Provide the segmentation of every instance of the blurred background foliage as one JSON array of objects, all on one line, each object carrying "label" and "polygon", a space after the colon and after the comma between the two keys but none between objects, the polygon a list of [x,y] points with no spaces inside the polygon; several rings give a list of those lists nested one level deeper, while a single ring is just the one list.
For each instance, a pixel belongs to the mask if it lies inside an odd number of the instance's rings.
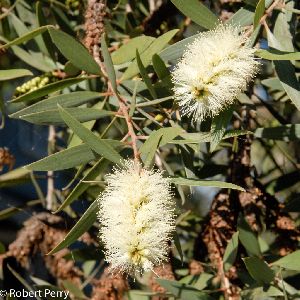
[{"label": "blurred background foliage", "polygon": [[[187,0],[122,0],[116,1],[88,0],[0,0],[0,96],[1,119],[0,142],[0,254],[0,289],[69,289],[71,299],[260,299],[300,299],[300,252],[299,248],[300,176],[299,170],[300,106],[299,72],[300,48],[299,1],[282,0],[213,0],[209,1]],[[172,178],[177,205],[177,227],[169,263],[155,269],[155,273],[135,279],[109,274],[97,235],[99,226],[96,221],[97,204],[94,200],[105,187],[105,175],[119,159],[133,156],[132,143],[135,137],[138,150],[145,165],[163,170]],[[220,21],[243,27],[248,32],[262,66],[259,74],[245,93],[241,94],[234,105],[213,119],[193,125],[187,117],[181,117],[173,97],[170,73],[186,47],[201,31],[213,29]],[[130,123],[136,135],[130,134]]]}]

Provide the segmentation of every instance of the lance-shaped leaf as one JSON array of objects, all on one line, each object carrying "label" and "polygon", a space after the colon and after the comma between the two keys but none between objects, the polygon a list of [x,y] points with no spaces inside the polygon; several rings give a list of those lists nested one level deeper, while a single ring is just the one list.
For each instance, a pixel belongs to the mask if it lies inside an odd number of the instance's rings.
[{"label": "lance-shaped leaf", "polygon": [[210,152],[213,152],[216,148],[222,139],[225,134],[227,126],[232,116],[233,112],[233,106],[230,106],[230,107],[220,113],[220,114],[213,118],[212,122],[211,131],[211,135]]},{"label": "lance-shaped leaf", "polygon": [[236,258],[238,251],[238,238],[239,232],[235,232],[232,236],[227,245],[223,258],[223,263],[224,271],[227,272],[233,265],[236,259]]},{"label": "lance-shaped leaf", "polygon": [[[285,91],[294,105],[300,110],[300,85],[296,76],[295,71],[295,67],[290,61],[286,61],[282,60],[279,61],[275,60],[274,63],[276,72],[279,79]],[[278,41],[271,31],[267,28],[267,35],[269,46],[275,49],[283,51],[285,47],[284,43]]]},{"label": "lance-shaped leaf", "polygon": [[280,266],[280,267],[291,270],[300,271],[300,250],[298,250],[294,252],[272,263],[272,265]]},{"label": "lance-shaped leaf", "polygon": [[[150,45],[140,56],[141,60],[145,67],[147,67],[151,61],[153,55],[160,52],[179,30],[175,29],[168,32],[164,34],[158,38],[152,43]],[[134,60],[129,66],[123,75],[121,79],[123,81],[131,78],[139,73],[138,65],[136,60]]]},{"label": "lance-shaped leaf", "polygon": [[95,135],[88,129],[82,125],[79,121],[59,105],[58,104],[59,111],[62,118],[67,125],[72,129],[74,133],[94,151],[108,160],[113,162],[117,164],[122,164],[122,158],[117,151],[112,148],[109,144]]},{"label": "lance-shaped leaf", "polygon": [[36,100],[53,92],[61,90],[67,87],[69,87],[80,82],[84,80],[89,79],[89,77],[76,77],[78,78],[73,78],[61,80],[44,86],[44,87],[38,89],[31,92],[29,92],[16,98],[11,100],[11,102],[15,103],[20,102],[27,102],[31,101]]},{"label": "lance-shaped leaf", "polygon": [[[43,125],[63,125],[64,122],[60,114],[58,109],[54,109],[52,110],[48,110],[30,114],[22,115],[18,118],[34,124]],[[80,122],[85,122],[93,120],[97,120],[105,117],[115,115],[115,113],[111,111],[102,110],[90,108],[66,108],[66,111],[70,113]]]},{"label": "lance-shaped leaf", "polygon": [[265,10],[265,0],[259,0],[258,4],[257,5],[255,10],[254,21],[254,28],[256,28],[259,24],[260,20],[264,14]]},{"label": "lance-shaped leaf", "polygon": [[149,166],[154,156],[157,149],[157,147],[162,146],[166,144],[177,136],[183,131],[182,128],[178,127],[172,127],[168,128],[162,128],[156,131],[153,131],[149,137],[143,145],[141,146],[140,151],[143,160],[146,166]]},{"label": "lance-shaped leaf", "polygon": [[8,116],[12,118],[17,118],[21,116],[40,112],[55,109],[57,109],[57,104],[59,104],[65,108],[77,106],[81,105],[95,99],[101,98],[99,92],[83,91],[76,92],[50,97],[31,105],[20,110]]},{"label": "lance-shaped leaf", "polygon": [[160,52],[159,55],[163,61],[175,63],[182,55],[187,46],[188,45],[193,42],[196,38],[200,36],[202,34],[197,34],[192,36],[191,36],[173,44],[169,46]]},{"label": "lance-shaped leaf", "polygon": [[148,75],[147,71],[142,62],[139,54],[138,49],[136,53],[136,58],[139,70],[140,73],[153,99],[156,99],[157,97],[156,91],[155,90],[151,82],[151,80],[149,76]]},{"label": "lance-shaped leaf", "polygon": [[112,60],[106,43],[105,36],[103,33],[101,40],[101,44],[102,54],[104,59],[104,63],[107,74],[111,84],[111,86],[114,92],[117,93],[117,89],[116,76]]},{"label": "lance-shaped leaf", "polygon": [[171,0],[174,5],[186,16],[190,18],[196,23],[201,26],[207,29],[212,29],[219,23],[219,19],[204,5],[200,2],[196,0]]},{"label": "lance-shaped leaf", "polygon": [[55,213],[60,211],[62,210],[69,205],[85,192],[90,185],[87,181],[90,181],[95,179],[101,173],[105,170],[108,164],[108,161],[102,158],[101,157],[94,165],[84,176],[76,186],[57,210]]},{"label": "lance-shaped leaf", "polygon": [[275,274],[267,264],[264,260],[261,259],[254,256],[255,257],[248,257],[243,259],[247,269],[250,274],[258,283],[263,284],[268,284],[274,279],[275,275]]},{"label": "lance-shaped leaf", "polygon": [[[99,157],[95,152],[90,149],[90,147],[85,144],[82,144],[60,151],[28,165],[25,168],[36,171],[54,171],[67,169],[75,167],[93,160]],[[104,141],[114,148],[119,148],[123,145],[120,141],[106,139]]]},{"label": "lance-shaped leaf", "polygon": [[80,69],[85,71],[91,74],[101,74],[101,70],[99,66],[83,45],[77,41],[71,36],[59,30],[53,28],[49,28],[49,32],[53,42],[59,50],[72,64]]},{"label": "lance-shaped leaf", "polygon": [[129,40],[129,42],[123,45],[118,49],[112,53],[112,60],[115,65],[118,65],[123,64],[132,60],[135,59],[136,55],[136,50],[138,50],[140,54],[144,52],[150,45],[155,39],[155,38],[148,36],[139,36]]},{"label": "lance-shaped leaf", "polygon": [[23,69],[12,69],[8,70],[0,70],[0,81],[10,80],[13,79],[28,76],[32,76],[33,74],[29,70]]},{"label": "lance-shaped leaf", "polygon": [[240,215],[238,221],[239,240],[245,248],[248,254],[250,255],[254,255],[258,257],[262,256],[261,255],[261,252],[258,240],[255,234],[251,229],[249,225],[242,215]]},{"label": "lance-shaped leaf", "polygon": [[257,128],[254,134],[255,134],[256,137],[270,139],[278,140],[291,141],[295,140],[300,139],[300,124],[288,124],[288,125],[273,127]]},{"label": "lance-shaped leaf", "polygon": [[173,294],[176,298],[180,299],[197,300],[211,300],[213,299],[209,294],[202,291],[200,291],[191,285],[190,285],[176,281],[169,280],[158,278],[157,277],[156,281],[169,292]]},{"label": "lance-shaped leaf", "polygon": [[[42,35],[42,38],[49,54],[51,58],[55,61],[56,57],[55,56],[55,48],[52,42],[50,35],[48,31],[44,31]],[[47,24],[46,17],[44,14],[41,3],[39,0],[36,4],[36,13],[39,26],[46,26]]]},{"label": "lance-shaped leaf", "polygon": [[175,177],[171,177],[170,179],[174,184],[190,186],[206,186],[222,188],[228,188],[243,191],[245,191],[244,188],[234,184],[225,182],[208,180],[200,180],[192,178]]},{"label": "lance-shaped leaf", "polygon": [[82,234],[89,230],[89,228],[93,225],[96,220],[97,217],[98,205],[97,201],[94,201],[89,207],[79,220],[66,236],[55,248],[51,250],[48,254],[49,255],[53,254],[67,247],[77,240]]},{"label": "lance-shaped leaf", "polygon": [[258,56],[265,59],[272,60],[300,60],[300,52],[292,52],[282,51],[275,49],[269,49],[267,50],[259,49],[254,53]]},{"label": "lance-shaped leaf", "polygon": [[32,39],[38,35],[44,32],[54,26],[48,25],[47,26],[43,26],[33,30],[18,38],[5,44],[5,45],[0,46],[0,49],[6,49],[12,46],[17,45],[18,45]]}]

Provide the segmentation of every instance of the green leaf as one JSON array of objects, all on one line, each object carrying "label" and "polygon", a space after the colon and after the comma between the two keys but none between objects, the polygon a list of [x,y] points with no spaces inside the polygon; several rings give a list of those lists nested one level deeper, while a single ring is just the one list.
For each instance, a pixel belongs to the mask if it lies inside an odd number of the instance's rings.
[{"label": "green leaf", "polygon": [[230,17],[228,21],[225,23],[242,27],[251,25],[253,23],[254,13],[254,9],[252,6],[248,5],[246,5],[238,10],[234,15]]},{"label": "green leaf", "polygon": [[171,96],[167,97],[166,97],[153,100],[139,103],[136,104],[136,107],[144,107],[156,105],[162,103],[166,101],[169,101],[174,98]]},{"label": "green leaf", "polygon": [[289,141],[299,140],[300,138],[300,124],[288,124],[288,125],[273,127],[257,128],[254,134],[256,136],[254,137],[262,138],[278,140]]},{"label": "green leaf", "polygon": [[67,75],[71,77],[74,77],[80,74],[81,73],[80,69],[79,69],[73,65],[69,60],[65,65],[64,70]]},{"label": "green leaf", "polygon": [[252,131],[244,130],[237,130],[234,129],[226,131],[223,137],[223,139],[227,139],[233,137],[235,137],[243,135],[253,134],[253,132]]},{"label": "green leaf", "polygon": [[50,97],[22,109],[8,116],[12,118],[17,118],[23,115],[26,115],[54,109],[57,109],[57,104],[59,104],[65,108],[77,106],[84,104],[92,100],[100,98],[100,94],[97,92],[83,91],[76,92]]},{"label": "green leaf", "polygon": [[255,28],[259,25],[260,21],[260,20],[264,14],[265,12],[265,0],[259,0],[259,1],[257,5],[255,10],[254,21],[254,28]]},{"label": "green leaf", "polygon": [[184,39],[169,46],[160,52],[159,55],[163,61],[168,62],[176,63],[177,60],[180,59],[183,53],[187,46],[188,45],[192,43],[195,39],[201,35],[202,34],[197,34],[190,37]]},{"label": "green leaf", "polygon": [[174,244],[177,250],[180,257],[182,264],[183,262],[183,252],[181,246],[180,240],[178,235],[176,231],[174,234],[173,241],[174,239]]},{"label": "green leaf", "polygon": [[[254,19],[254,9],[252,5],[246,5],[238,10],[226,23],[237,26],[242,27],[248,26],[252,24]],[[267,9],[273,2],[273,0],[265,0],[266,6]]]},{"label": "green leaf", "polygon": [[92,149],[97,153],[107,159],[117,164],[121,164],[123,159],[108,143],[100,139],[95,135],[88,129],[83,126],[80,122],[60,106],[58,104],[60,114],[65,123],[71,128],[76,135]]},{"label": "green leaf", "polygon": [[100,67],[98,65],[86,48],[72,37],[64,32],[49,27],[49,32],[53,42],[59,50],[72,64],[80,69],[85,71],[91,74],[96,74],[100,75],[101,73]]},{"label": "green leaf", "polygon": [[174,5],[186,16],[199,25],[207,29],[212,29],[214,28],[219,24],[219,20],[216,15],[215,15],[204,5],[200,2],[196,0],[171,0]]},{"label": "green leaf", "polygon": [[104,59],[104,63],[107,74],[111,84],[112,88],[115,93],[117,93],[117,89],[116,76],[112,60],[106,43],[105,37],[104,33],[101,38],[101,44],[102,54]]},{"label": "green leaf", "polygon": [[213,298],[206,293],[198,290],[192,286],[187,284],[169,280],[164,279],[156,278],[156,280],[159,284],[176,297],[180,299],[197,300],[212,300]]},{"label": "green leaf", "polygon": [[96,221],[98,209],[98,202],[95,200],[89,207],[72,229],[69,232],[62,241],[49,252],[48,255],[51,255],[67,247],[77,240],[82,234],[89,230],[89,229],[94,223]]},{"label": "green leaf", "polygon": [[[300,109],[300,86],[297,78],[295,72],[295,68],[293,64],[289,61],[273,61],[277,75],[285,91],[292,102],[296,106],[299,111]],[[279,42],[276,38],[268,28],[267,35],[269,46],[275,49],[280,50],[285,50],[285,45]]]},{"label": "green leaf", "polygon": [[[263,286],[257,287],[251,286],[247,289],[243,289],[241,293],[241,299],[246,300],[267,300],[280,299],[284,299],[283,297],[284,295],[281,290],[272,286],[266,287],[268,286]],[[287,298],[284,300],[288,300]]]},{"label": "green leaf", "polygon": [[284,91],[283,87],[279,79],[275,77],[270,77],[272,78],[265,79],[261,81],[262,84],[272,90],[277,91]]},{"label": "green leaf", "polygon": [[272,265],[280,266],[281,267],[289,270],[300,271],[300,250],[298,250],[272,263]]},{"label": "green leaf", "polygon": [[28,76],[32,76],[33,74],[29,70],[23,69],[12,69],[8,70],[0,70],[0,81],[10,80],[13,79]]},{"label": "green leaf", "polygon": [[238,221],[239,240],[245,248],[248,254],[250,255],[254,255],[258,257],[261,257],[261,252],[257,237],[251,229],[249,225],[246,221],[242,215],[240,215]]},{"label": "green leaf", "polygon": [[230,106],[230,107],[220,113],[220,114],[213,118],[211,128],[211,137],[210,148],[210,152],[213,152],[216,148],[224,136],[226,131],[226,129],[232,117],[233,111],[233,106]]},{"label": "green leaf", "polygon": [[30,171],[23,168],[18,168],[3,174],[1,175],[0,176],[0,188],[6,187],[14,185],[20,185],[24,183],[28,183],[30,180]]},{"label": "green leaf", "polygon": [[189,275],[181,279],[180,278],[180,283],[185,283],[191,285],[195,288],[199,290],[202,290],[206,288],[209,284],[209,283],[214,276],[214,275],[208,273],[204,273],[204,272],[199,275]]},{"label": "green leaf", "polygon": [[278,76],[284,89],[292,102],[297,108],[299,111],[300,109],[300,86],[295,73],[295,68],[291,62],[289,61],[274,61],[275,69]]},{"label": "green leaf", "polygon": [[28,52],[18,46],[12,46],[12,50],[17,57],[24,62],[29,65],[43,72],[47,72],[51,71],[56,68],[55,67],[54,63],[51,63],[48,61],[46,56],[39,52],[34,52],[32,51]]},{"label": "green leaf", "polygon": [[140,54],[144,52],[152,43],[155,39],[155,38],[148,36],[139,36],[132,39],[127,43],[123,45],[118,49],[112,53],[112,58],[113,64],[118,65],[120,65],[135,59],[136,55],[136,50],[138,50]]},{"label": "green leaf", "polygon": [[153,86],[146,70],[141,60],[138,50],[137,50],[136,54],[136,58],[139,70],[143,80],[145,83],[153,99],[156,99],[157,97],[156,91],[155,90]]},{"label": "green leaf", "polygon": [[62,210],[69,205],[74,201],[81,195],[83,194],[90,185],[89,183],[86,183],[86,181],[90,181],[95,179],[100,174],[105,170],[108,164],[108,161],[102,158],[101,157],[94,165],[85,175],[81,180],[75,187],[65,200],[57,210],[56,213]]},{"label": "green leaf", "polygon": [[173,84],[171,80],[171,76],[169,71],[164,62],[160,57],[159,55],[155,54],[154,55],[152,58],[153,67],[159,79],[168,87],[173,87]]},{"label": "green leaf", "polygon": [[[152,43],[149,46],[140,56],[141,60],[145,67],[146,67],[150,64],[152,57],[155,53],[159,53],[174,36],[178,31],[179,30],[175,29],[164,34],[158,38]],[[139,73],[138,65],[136,60],[134,60],[127,69],[123,75],[121,79],[123,81],[131,78]]]},{"label": "green leaf", "polygon": [[15,103],[20,102],[27,102],[35,100],[47,95],[50,93],[60,90],[65,89],[63,88],[69,87],[82,81],[85,80],[89,79],[91,77],[76,77],[78,78],[73,78],[61,80],[44,86],[44,87],[38,89],[20,96],[16,98],[11,100],[11,102]]},{"label": "green leaf", "polygon": [[172,183],[180,185],[193,186],[206,186],[222,188],[228,188],[243,191],[245,191],[245,189],[237,185],[230,183],[223,182],[219,181],[203,180],[200,180],[192,178],[175,177],[171,177],[170,179]]},{"label": "green leaf", "polygon": [[156,149],[160,146],[162,146],[172,140],[182,132],[182,129],[178,127],[170,127],[168,128],[162,128],[156,131],[153,131],[144,144],[139,149],[143,160],[146,166],[149,166],[155,154]]},{"label": "green leaf", "polygon": [[175,144],[197,144],[211,141],[211,133],[209,132],[198,132],[196,133],[182,133],[181,132],[180,137],[184,139],[175,139],[170,142],[170,143]]},{"label": "green leaf", "polygon": [[88,299],[83,292],[79,287],[69,280],[64,280],[63,279],[62,284],[66,291],[70,292],[75,298],[76,299],[80,300],[81,299]]},{"label": "green leaf", "polygon": [[300,52],[292,52],[282,51],[275,49],[269,49],[267,50],[259,49],[255,51],[255,53],[256,55],[262,58],[270,60],[300,60]]},{"label": "green leaf", "polygon": [[250,275],[260,284],[268,284],[273,280],[275,276],[274,272],[273,272],[265,261],[260,259],[256,257],[246,257],[248,258],[243,258],[243,260]]},{"label": "green leaf", "polygon": [[[49,32],[50,31],[46,31],[42,34],[42,38],[49,54],[50,56],[53,60],[54,61],[56,60],[55,53],[55,49],[52,42]],[[47,25],[46,18],[43,12],[41,3],[39,0],[36,4],[36,14],[39,26],[43,26]]]},{"label": "green leaf", "polygon": [[[98,158],[97,154],[93,151],[85,144],[81,144],[61,151],[46,157],[42,159],[30,164],[26,166],[27,169],[37,171],[54,171],[67,169],[71,168],[87,163],[92,160]],[[123,145],[121,142],[114,140],[110,140],[106,139],[105,142],[109,144],[114,148],[119,148]]]},{"label": "green leaf", "polygon": [[[30,114],[22,115],[18,118],[34,124],[43,125],[60,125],[64,124],[64,120],[62,118],[58,109],[48,110]],[[87,122],[87,121],[100,119],[105,117],[115,115],[115,113],[111,111],[100,110],[91,108],[66,108],[66,111],[70,113],[80,122]]]},{"label": "green leaf", "polygon": [[238,251],[238,240],[239,232],[235,232],[232,236],[232,237],[228,243],[223,257],[224,267],[224,271],[227,272],[233,265],[236,259],[236,258]]},{"label": "green leaf", "polygon": [[0,50],[2,49],[6,49],[14,45],[17,45],[22,43],[27,42],[27,41],[32,39],[38,35],[53,27],[54,26],[48,25],[47,26],[43,26],[33,30],[26,34],[12,41],[11,41],[4,45],[0,46]]}]

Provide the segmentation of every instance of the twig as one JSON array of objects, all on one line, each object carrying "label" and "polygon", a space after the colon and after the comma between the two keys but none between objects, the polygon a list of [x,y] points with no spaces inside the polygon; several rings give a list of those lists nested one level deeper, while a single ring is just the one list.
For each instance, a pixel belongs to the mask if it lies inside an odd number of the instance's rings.
[{"label": "twig", "polygon": [[132,142],[132,147],[134,154],[134,161],[139,165],[140,158],[140,154],[138,150],[137,143],[138,139],[135,133],[133,126],[131,117],[129,116],[128,109],[129,109],[127,105],[126,104],[126,100],[121,97],[118,93],[115,93],[115,94],[118,99],[121,111],[124,117],[127,124],[128,129],[128,133],[131,138]]},{"label": "twig", "polygon": [[279,4],[283,7],[284,7],[284,2],[281,0],[275,0],[268,8],[265,12],[265,14],[261,17],[260,22],[260,24],[265,25],[266,23],[266,19]]},{"label": "twig", "polygon": [[[54,172],[52,171],[48,171],[47,174],[47,186],[46,205],[46,209],[51,210],[52,210],[53,204],[53,196],[55,188],[54,185]],[[49,155],[53,153],[55,142],[56,135],[55,131],[55,127],[52,125],[49,126],[48,143],[48,153]]]},{"label": "twig", "polygon": [[4,18],[10,14],[12,10],[13,10],[20,0],[17,0],[12,6],[7,9],[3,7],[1,10],[3,11],[3,14],[0,15],[0,20]]},{"label": "twig", "polygon": [[[88,49],[93,45],[92,52],[93,57],[100,67],[108,85],[108,89],[107,94],[115,95],[118,100],[121,114],[123,115],[127,124],[128,130],[128,134],[131,138],[132,143],[132,147],[134,154],[134,160],[137,166],[139,165],[140,155],[138,150],[137,143],[138,139],[135,133],[132,121],[132,119],[129,115],[129,108],[126,104],[126,100],[118,94],[118,92],[113,89],[110,81],[107,75],[105,68],[101,59],[100,49],[99,44],[93,41],[85,44]],[[89,25],[90,21],[88,19],[93,17],[93,9],[95,9],[103,12],[105,11],[104,7],[105,3],[100,0],[98,4],[96,0],[90,0],[88,8],[86,15],[86,33],[87,37],[92,33],[91,29]],[[105,14],[103,13],[100,18],[94,21],[100,24],[96,24],[99,28],[97,32],[99,36],[102,35],[104,31],[103,20]]]}]

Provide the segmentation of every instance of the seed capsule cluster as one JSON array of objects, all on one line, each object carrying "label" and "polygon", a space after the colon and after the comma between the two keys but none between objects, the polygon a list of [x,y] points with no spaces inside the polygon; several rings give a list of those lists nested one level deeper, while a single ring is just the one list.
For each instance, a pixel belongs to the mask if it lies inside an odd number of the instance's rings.
[{"label": "seed capsule cluster", "polygon": [[31,92],[43,87],[48,84],[58,81],[58,77],[53,74],[54,73],[48,72],[50,73],[46,73],[40,76],[35,77],[32,79],[26,82],[20,86],[16,88],[15,95],[17,97],[26,93]]}]

